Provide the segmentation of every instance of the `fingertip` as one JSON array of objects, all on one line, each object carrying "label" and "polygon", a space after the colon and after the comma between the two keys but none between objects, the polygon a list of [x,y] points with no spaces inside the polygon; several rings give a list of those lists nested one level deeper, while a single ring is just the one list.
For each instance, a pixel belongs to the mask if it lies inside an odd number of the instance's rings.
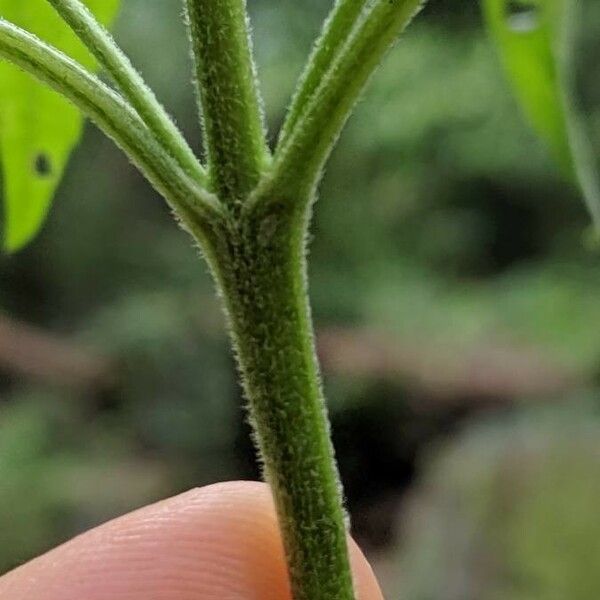
[{"label": "fingertip", "polygon": [[[231,600],[243,597],[247,600],[290,600],[291,596],[283,550],[270,491],[266,485],[255,482],[228,482],[193,490],[127,515],[82,535],[0,579],[0,597],[4,600],[115,600],[198,600]],[[381,600],[382,596],[372,571],[356,544],[352,541],[350,547],[358,600]]]},{"label": "fingertip", "polygon": [[358,600],[383,600],[383,595],[373,570],[370,564],[362,551],[355,542],[351,538],[349,547],[356,594]]}]

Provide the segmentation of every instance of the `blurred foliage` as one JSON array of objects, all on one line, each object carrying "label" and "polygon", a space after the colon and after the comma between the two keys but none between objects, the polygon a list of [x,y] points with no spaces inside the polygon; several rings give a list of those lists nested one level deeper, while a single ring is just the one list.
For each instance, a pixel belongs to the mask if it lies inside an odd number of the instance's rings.
[{"label": "blurred foliage", "polygon": [[170,489],[165,465],[139,456],[134,458],[129,440],[114,429],[110,431],[96,423],[86,423],[75,399],[31,388],[17,396],[5,397],[0,409],[0,526],[2,540],[0,547],[0,566],[4,569],[26,560],[50,545],[64,541],[66,532],[72,532],[94,520],[105,518],[132,508],[141,499],[161,498]]},{"label": "blurred foliage", "polygon": [[430,464],[403,520],[406,535],[397,592],[402,590],[402,596],[416,600],[553,600],[567,597],[576,600],[587,600],[600,595],[600,574],[595,566],[600,547],[600,524],[596,516],[600,487],[600,416],[598,408],[571,406],[560,409],[530,411],[523,416],[475,426],[451,445],[438,450],[439,457]]},{"label": "blurred foliage", "polygon": [[[600,373],[599,309],[600,275],[598,256],[584,244],[588,218],[575,190],[564,182],[548,153],[527,127],[505,82],[497,55],[486,40],[476,2],[433,0],[386,61],[345,132],[323,182],[315,212],[310,268],[311,292],[318,329],[335,326],[387,333],[404,348],[426,353],[443,349],[456,361],[496,343],[522,346],[569,374],[570,389],[561,397],[596,391]],[[233,365],[212,283],[186,236],[177,229],[166,208],[113,146],[89,126],[82,147],[76,151],[41,239],[15,257],[0,257],[0,310],[97,353],[114,365],[112,381],[80,390],[34,381],[0,366],[0,572],[63,539],[110,516],[165,495],[216,480],[256,476]],[[372,526],[364,506],[380,501],[379,491],[400,495],[419,472],[423,447],[452,431],[465,414],[475,418],[480,397],[469,395],[470,370],[466,368],[465,393],[442,405],[402,372],[391,382],[325,373],[342,470],[346,474],[355,524]],[[178,9],[161,0],[126,0],[115,34],[198,150],[199,139],[188,52]],[[318,0],[254,0],[250,2],[271,132],[276,133],[296,78],[329,3]],[[577,87],[598,154],[600,147],[600,80],[594,75],[600,50],[600,4],[584,2],[583,32],[578,42]],[[521,397],[498,397],[498,405],[518,413]],[[562,486],[555,502],[564,502],[585,480]],[[511,600],[539,598],[501,590]],[[514,545],[514,555],[530,555],[530,549]],[[542,544],[541,525],[530,544]],[[532,495],[527,511],[543,502]],[[582,458],[572,476],[588,468]],[[495,365],[474,365],[477,373]],[[522,526],[515,515],[511,528]],[[531,564],[532,572],[548,568]]]}]

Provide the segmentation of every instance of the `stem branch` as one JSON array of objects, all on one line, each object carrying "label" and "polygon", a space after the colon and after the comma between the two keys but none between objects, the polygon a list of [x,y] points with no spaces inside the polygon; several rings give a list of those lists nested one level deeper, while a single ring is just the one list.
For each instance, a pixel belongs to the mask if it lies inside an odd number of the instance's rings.
[{"label": "stem branch", "polygon": [[256,185],[269,162],[269,152],[266,144],[261,107],[247,21],[245,0],[186,0],[187,16],[196,69],[196,77],[205,133],[210,175],[216,192],[223,201],[230,205],[243,201]]},{"label": "stem branch", "polygon": [[299,82],[279,137],[279,143],[284,144],[295,126],[303,111],[309,103],[338,54],[343,45],[350,35],[366,5],[368,0],[336,0],[334,7],[324,24],[322,32],[317,42]]},{"label": "stem branch", "polygon": [[142,119],[184,171],[201,185],[206,186],[208,177],[193,152],[169,115],[127,57],[117,45],[111,35],[96,19],[87,7],[79,0],[47,0],[85,45],[118,85],[120,90],[136,110]]},{"label": "stem branch", "polygon": [[[376,0],[366,15],[361,20],[331,65],[318,88],[314,92],[308,105],[299,117],[291,134],[277,149],[272,172],[268,177],[273,190],[303,190],[314,188],[318,182],[324,165],[348,118],[367,82],[397,38],[423,4],[423,0]],[[272,194],[258,195],[258,198],[270,198]]]},{"label": "stem branch", "polygon": [[169,202],[187,227],[199,232],[207,225],[221,217],[221,209],[216,199],[203,190],[182,171],[157,141],[135,111],[116,93],[76,62],[31,34],[0,18],[0,56],[25,70],[63,95],[87,115],[111,138],[121,147],[151,183]]}]

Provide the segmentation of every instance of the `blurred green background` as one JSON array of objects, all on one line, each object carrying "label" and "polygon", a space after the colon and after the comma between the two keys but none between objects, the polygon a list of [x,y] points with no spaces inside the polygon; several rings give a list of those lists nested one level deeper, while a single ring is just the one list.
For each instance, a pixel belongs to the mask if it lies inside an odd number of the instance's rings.
[{"label": "blurred green background", "polygon": [[[379,72],[343,136],[321,188],[310,255],[311,294],[336,444],[356,536],[372,559],[390,598],[417,600],[584,600],[600,597],[598,503],[600,499],[600,256],[585,243],[589,221],[576,190],[565,183],[543,147],[525,124],[508,89],[495,52],[484,35],[478,3],[467,0],[432,0]],[[258,477],[233,365],[212,284],[189,239],[176,228],[166,208],[112,144],[89,126],[61,187],[48,224],[35,243],[16,256],[0,256],[0,573],[103,520],[184,489],[221,480]],[[125,0],[115,33],[196,147],[199,138],[186,41],[177,4],[160,0]],[[250,0],[263,89],[273,138],[304,60],[330,3],[324,0]],[[600,80],[595,73],[600,52],[600,4],[583,1],[576,70],[578,94],[600,156]]]}]

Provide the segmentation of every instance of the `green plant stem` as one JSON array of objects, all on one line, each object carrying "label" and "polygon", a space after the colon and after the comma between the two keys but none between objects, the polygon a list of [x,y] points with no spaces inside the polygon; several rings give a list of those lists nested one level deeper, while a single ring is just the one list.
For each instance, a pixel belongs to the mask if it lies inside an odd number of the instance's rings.
[{"label": "green plant stem", "polygon": [[121,92],[131,103],[148,127],[185,172],[200,184],[206,187],[207,175],[191,149],[171,118],[125,54],[119,48],[108,31],[100,24],[86,6],[79,0],[47,0],[81,40],[118,85]]},{"label": "green plant stem", "polygon": [[0,56],[20,67],[62,94],[85,113],[111,138],[122,148],[151,183],[169,202],[184,224],[198,233],[211,223],[220,218],[221,210],[217,200],[201,188],[183,172],[156,140],[135,111],[116,93],[77,63],[31,34],[0,18]]},{"label": "green plant stem", "polygon": [[[323,165],[367,80],[402,29],[417,10],[422,0],[372,0],[363,14],[352,0],[339,2],[339,21],[334,17],[324,35],[341,46],[318,49],[298,97],[295,123],[278,148],[273,165],[266,145],[246,19],[245,0],[186,0],[207,144],[210,182],[218,200],[195,183],[168,153],[160,140],[128,102],[76,63],[30,34],[0,19],[0,55],[34,74],[71,100],[121,146],[166,199],[203,248],[224,301],[265,476],[273,492],[287,556],[294,600],[355,600],[349,557],[341,487],[333,452],[314,343],[307,289],[305,245],[310,207]],[[56,5],[75,6],[67,0],[50,0]],[[87,31],[97,42],[98,31]]]},{"label": "green plant stem", "polygon": [[279,143],[284,144],[313,95],[318,88],[338,53],[350,35],[366,5],[368,0],[336,0],[334,7],[324,24],[323,29],[300,80],[285,119],[279,138]]},{"label": "green plant stem", "polygon": [[227,205],[235,205],[242,202],[255,187],[269,162],[269,153],[266,143],[261,104],[258,88],[247,21],[245,0],[186,0],[187,17],[196,70],[196,78],[203,122],[208,156],[209,172],[216,192]]},{"label": "green plant stem", "polygon": [[341,489],[332,447],[316,357],[306,287],[305,218],[302,212],[292,214],[281,205],[270,205],[268,212],[248,215],[230,226],[219,247],[212,253],[218,258],[213,266],[226,306],[231,331],[249,406],[249,411],[266,478],[273,492],[284,540],[294,600],[354,600]]},{"label": "green plant stem", "polygon": [[424,0],[376,0],[368,13],[360,22],[337,56],[297,122],[290,137],[278,148],[274,158],[274,165],[267,184],[274,192],[269,194],[258,194],[258,198],[265,199],[278,196],[276,191],[290,190],[302,190],[316,185],[320,177],[323,167],[349,116],[366,84],[400,34],[422,6]]}]

